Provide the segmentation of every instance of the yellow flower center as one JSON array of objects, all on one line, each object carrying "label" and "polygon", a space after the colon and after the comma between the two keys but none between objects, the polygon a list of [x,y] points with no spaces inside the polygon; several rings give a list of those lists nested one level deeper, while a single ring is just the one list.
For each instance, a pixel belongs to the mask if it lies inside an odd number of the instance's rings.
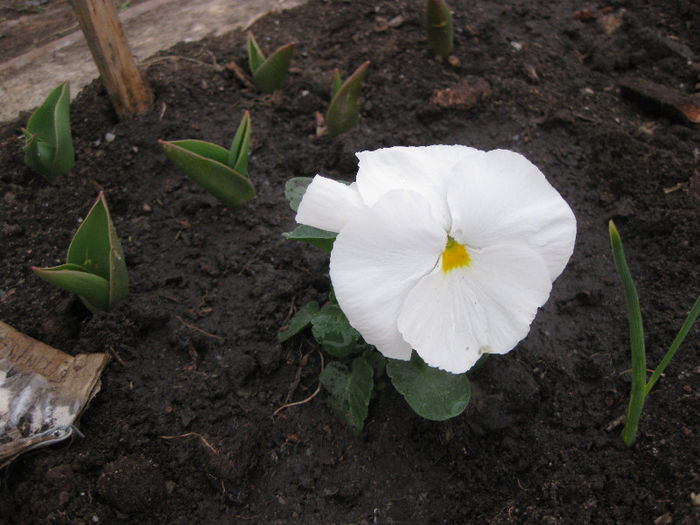
[{"label": "yellow flower center", "polygon": [[448,236],[447,244],[442,254],[442,269],[444,274],[446,274],[453,269],[470,265],[470,257],[464,246],[456,241],[451,237]]}]

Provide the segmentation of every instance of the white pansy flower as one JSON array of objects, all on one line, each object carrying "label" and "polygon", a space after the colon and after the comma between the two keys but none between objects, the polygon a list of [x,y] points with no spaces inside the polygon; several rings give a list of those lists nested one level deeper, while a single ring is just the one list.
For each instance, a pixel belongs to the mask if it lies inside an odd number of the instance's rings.
[{"label": "white pansy flower", "polygon": [[386,357],[409,361],[413,348],[428,365],[458,374],[469,370],[483,353],[505,354],[526,336],[539,307],[547,301],[553,281],[561,274],[573,251],[577,224],[571,209],[536,166],[520,154],[505,150],[482,151],[467,147],[438,145],[423,147],[396,147],[358,153],[359,168],[355,184],[348,185],[316,175],[300,203],[296,219],[299,223],[338,233],[331,253],[330,275],[338,303],[353,327]]}]

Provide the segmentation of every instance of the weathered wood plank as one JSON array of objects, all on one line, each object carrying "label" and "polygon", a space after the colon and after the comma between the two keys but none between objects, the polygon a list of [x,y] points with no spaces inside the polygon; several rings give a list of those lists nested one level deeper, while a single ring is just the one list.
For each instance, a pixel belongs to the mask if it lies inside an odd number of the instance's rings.
[{"label": "weathered wood plank", "polygon": [[148,112],[151,108],[154,96],[144,81],[137,67],[117,15],[116,8],[107,0],[68,0],[72,6],[118,117],[124,119]]}]

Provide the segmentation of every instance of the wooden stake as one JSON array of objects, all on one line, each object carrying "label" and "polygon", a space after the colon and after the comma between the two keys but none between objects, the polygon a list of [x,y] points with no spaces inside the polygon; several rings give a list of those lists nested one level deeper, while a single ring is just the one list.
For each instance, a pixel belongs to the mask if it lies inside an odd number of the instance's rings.
[{"label": "wooden stake", "polygon": [[133,58],[113,4],[108,0],[68,0],[72,6],[113,105],[119,118],[124,119],[150,111],[153,100],[153,94],[143,80]]}]

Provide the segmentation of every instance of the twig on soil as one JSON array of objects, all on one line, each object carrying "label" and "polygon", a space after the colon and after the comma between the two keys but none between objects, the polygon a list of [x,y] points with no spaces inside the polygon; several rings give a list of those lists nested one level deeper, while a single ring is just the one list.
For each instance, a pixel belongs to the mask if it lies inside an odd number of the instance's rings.
[{"label": "twig on soil", "polygon": [[250,89],[255,89],[255,85],[250,79],[243,69],[234,61],[225,64],[225,69],[230,69],[239,81],[244,84],[244,86]]},{"label": "twig on soil", "polygon": [[[275,417],[278,413],[284,409],[294,406],[302,405],[312,400],[319,393],[321,389],[321,385],[320,381],[315,391],[311,395],[304,399],[299,401],[287,403],[284,404],[278,408],[273,412],[272,417]],[[324,361],[322,353],[319,350],[318,352],[321,362],[321,372],[324,368]],[[301,367],[297,373],[300,374]],[[293,384],[295,389],[296,385]]]},{"label": "twig on soil", "polygon": [[109,345],[107,348],[109,351],[122,366],[125,367],[127,366],[126,362],[124,361],[112,345]]},{"label": "twig on soil", "polygon": [[160,438],[168,440],[180,438],[185,438],[193,436],[199,437],[205,446],[210,449],[213,453],[218,455],[218,451],[213,447],[203,435],[196,432],[190,432],[183,434],[179,435],[165,436],[160,436]]},{"label": "twig on soil", "polygon": [[622,414],[622,415],[615,419],[611,422],[605,427],[606,432],[609,432],[620,425],[624,422],[626,418],[626,414]]},{"label": "twig on soil", "polygon": [[183,320],[180,316],[176,316],[177,319],[186,327],[199,332],[206,336],[214,338],[220,340],[224,340],[224,338],[220,336],[213,334],[210,333],[202,329]]}]

